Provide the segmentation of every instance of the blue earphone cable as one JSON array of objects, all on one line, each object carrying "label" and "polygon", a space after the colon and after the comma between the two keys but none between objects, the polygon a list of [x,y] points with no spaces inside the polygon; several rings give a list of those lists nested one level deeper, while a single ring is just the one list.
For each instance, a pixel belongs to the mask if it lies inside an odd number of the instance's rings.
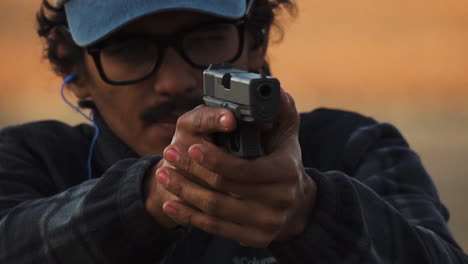
[{"label": "blue earphone cable", "polygon": [[90,146],[87,163],[88,171],[88,178],[89,180],[93,178],[92,175],[92,157],[97,139],[98,139],[100,130],[96,122],[89,116],[88,116],[84,113],[77,107],[68,101],[64,94],[64,89],[66,85],[70,83],[77,77],[76,73],[68,75],[64,80],[64,82],[61,86],[60,93],[62,98],[65,103],[73,109],[80,114],[92,124],[95,129],[95,134],[90,145]]}]

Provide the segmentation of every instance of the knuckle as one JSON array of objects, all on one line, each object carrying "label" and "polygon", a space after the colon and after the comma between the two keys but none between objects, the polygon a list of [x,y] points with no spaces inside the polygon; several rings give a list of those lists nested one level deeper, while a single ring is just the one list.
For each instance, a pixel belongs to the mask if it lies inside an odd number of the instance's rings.
[{"label": "knuckle", "polygon": [[209,218],[210,219],[206,219],[200,223],[200,229],[201,229],[209,233],[218,234],[220,234],[221,226],[219,222],[213,219]]},{"label": "knuckle", "polygon": [[272,231],[276,231],[281,229],[285,223],[286,221],[285,214],[281,213],[278,213],[271,215],[263,221],[263,225],[266,230]]},{"label": "knuckle", "polygon": [[238,172],[239,177],[243,179],[247,179],[251,176],[249,175],[257,175],[256,170],[252,170],[251,167],[245,165],[244,160],[240,160],[240,162],[237,162],[233,167],[233,171]]},{"label": "knuckle", "polygon": [[202,208],[207,214],[214,215],[218,212],[219,208],[219,201],[213,197],[211,197],[202,201]]},{"label": "knuckle", "polygon": [[176,124],[177,129],[181,129],[185,127],[187,123],[189,123],[188,121],[191,111],[188,112],[182,115],[177,119]]},{"label": "knuckle", "polygon": [[208,110],[204,111],[208,113],[205,114],[205,118],[206,117],[204,121],[205,123],[204,125],[208,128],[214,129],[215,128],[218,126],[218,120],[217,116],[218,116],[216,112],[214,111],[206,111]]},{"label": "knuckle", "polygon": [[192,160],[192,159],[189,158],[188,155],[180,155],[180,165],[184,171],[191,173],[195,172],[194,171],[194,164]]},{"label": "knuckle", "polygon": [[204,112],[206,111],[206,107],[201,107],[200,109],[193,111],[193,123],[195,130],[195,131],[199,132],[202,130],[203,126],[202,119],[203,121]]},{"label": "knuckle", "polygon": [[184,196],[183,195],[183,189],[182,185],[178,182],[177,181],[172,184],[172,193],[177,196],[180,197]]},{"label": "knuckle", "polygon": [[179,124],[185,127],[189,127],[196,133],[205,133],[206,131],[210,131],[218,127],[218,113],[215,109],[205,106],[201,106],[188,112],[188,114],[182,116],[179,119],[181,123]]},{"label": "knuckle", "polygon": [[[227,153],[225,149],[220,149],[223,147],[216,146],[214,147],[219,149],[215,149],[214,153],[218,154],[217,156],[211,159],[210,158],[211,167],[214,168],[218,169],[217,171],[226,166],[226,153]],[[222,169],[221,171],[223,171]]]},{"label": "knuckle", "polygon": [[191,213],[187,213],[187,214],[180,215],[182,216],[180,217],[182,225],[186,225],[186,226],[194,224],[192,222],[192,215]]},{"label": "knuckle", "polygon": [[293,97],[288,93],[287,94],[291,108],[295,110],[296,108],[296,103]]},{"label": "knuckle", "polygon": [[217,189],[220,189],[223,185],[223,181],[222,177],[218,174],[216,173],[214,173],[209,176],[209,184],[213,187]]},{"label": "knuckle", "polygon": [[297,171],[297,168],[299,164],[297,160],[293,157],[292,158],[292,153],[290,157],[288,157],[288,162],[283,162],[285,170],[285,171],[289,172],[287,174],[287,178],[291,180],[296,180],[297,178],[297,176],[295,172]]},{"label": "knuckle", "polygon": [[203,104],[199,104],[199,105],[192,109],[192,111],[194,111],[205,107],[207,106]]},{"label": "knuckle", "polygon": [[289,208],[293,206],[296,199],[297,191],[295,188],[288,188],[286,191],[279,196],[278,195],[278,200],[276,201],[277,207],[282,208]]},{"label": "knuckle", "polygon": [[193,130],[197,131],[201,129],[202,125],[202,114],[204,107],[197,108],[199,107],[196,108],[187,112],[179,117],[176,123],[176,125],[177,129],[186,130]]}]

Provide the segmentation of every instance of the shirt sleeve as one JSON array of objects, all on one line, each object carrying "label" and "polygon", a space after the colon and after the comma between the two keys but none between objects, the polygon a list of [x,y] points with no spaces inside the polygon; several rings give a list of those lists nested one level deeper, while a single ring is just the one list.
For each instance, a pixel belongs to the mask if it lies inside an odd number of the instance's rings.
[{"label": "shirt sleeve", "polygon": [[448,213],[440,201],[434,185],[419,158],[409,147],[397,130],[389,124],[372,124],[357,129],[348,140],[343,154],[345,163],[351,170],[349,175],[339,171],[322,172],[308,167],[306,171],[316,182],[318,189],[316,205],[309,219],[309,223],[304,232],[292,240],[284,243],[273,243],[270,247],[275,256],[283,263],[438,263],[445,264],[468,263],[468,258],[452,237],[447,227]]},{"label": "shirt sleeve", "polygon": [[0,263],[13,263],[17,264],[38,263],[154,263],[163,257],[165,250],[178,238],[178,233],[163,228],[157,224],[145,210],[141,186],[142,179],[150,167],[159,161],[159,156],[137,159],[122,160],[110,168],[98,179],[90,180],[57,194],[49,194],[55,190],[52,182],[45,169],[41,167],[41,162],[16,137],[2,132],[0,139]]}]

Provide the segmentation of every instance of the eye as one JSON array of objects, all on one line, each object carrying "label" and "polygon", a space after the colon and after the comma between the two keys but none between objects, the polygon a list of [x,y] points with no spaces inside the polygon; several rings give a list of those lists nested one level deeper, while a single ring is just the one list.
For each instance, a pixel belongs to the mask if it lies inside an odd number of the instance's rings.
[{"label": "eye", "polygon": [[201,41],[202,42],[217,41],[217,42],[221,41],[225,41],[228,37],[226,33],[227,32],[197,32],[197,34],[192,34],[186,37],[185,42],[189,42],[191,44],[196,44],[196,43]]},{"label": "eye", "polygon": [[117,42],[111,45],[107,46],[103,51],[105,57],[106,56],[111,57],[115,59],[135,60],[149,59],[153,59],[155,55],[157,49],[151,42],[142,40],[127,40],[123,41]]}]

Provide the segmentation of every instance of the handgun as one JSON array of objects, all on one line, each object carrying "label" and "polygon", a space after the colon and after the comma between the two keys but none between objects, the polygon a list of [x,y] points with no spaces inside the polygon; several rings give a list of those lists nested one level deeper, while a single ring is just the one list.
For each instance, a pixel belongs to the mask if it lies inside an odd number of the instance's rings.
[{"label": "handgun", "polygon": [[203,99],[206,105],[214,107],[219,107],[231,110],[235,115],[237,122],[237,126],[236,130],[230,133],[219,133],[215,135],[215,143],[226,148],[231,153],[241,158],[252,159],[264,155],[260,134],[261,130],[260,127],[263,122],[271,122],[275,120],[279,112],[280,100],[280,83],[278,79],[262,74],[254,73],[232,68],[230,64],[212,64],[209,68],[205,70],[203,75],[204,81],[204,94]]}]

